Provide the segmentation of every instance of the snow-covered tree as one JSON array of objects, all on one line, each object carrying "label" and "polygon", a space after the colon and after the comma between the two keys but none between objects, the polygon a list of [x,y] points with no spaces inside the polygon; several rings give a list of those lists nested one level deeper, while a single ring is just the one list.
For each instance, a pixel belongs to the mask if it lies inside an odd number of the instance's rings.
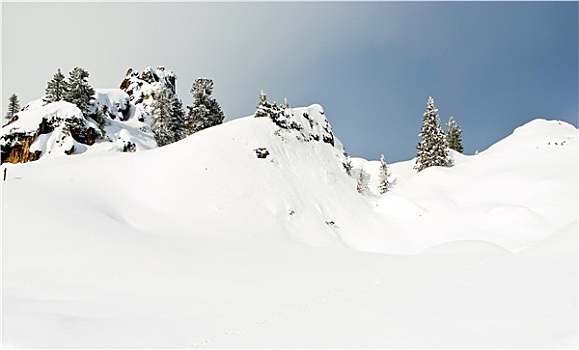
[{"label": "snow-covered tree", "polygon": [[254,117],[258,118],[263,117],[269,117],[272,106],[269,102],[266,95],[263,89],[260,93],[259,101],[256,112],[255,111]]},{"label": "snow-covered tree", "polygon": [[224,115],[218,102],[211,96],[213,89],[213,81],[208,78],[197,78],[193,84],[191,89],[191,93],[193,97],[193,106],[188,107],[189,111],[187,118],[187,135],[222,123],[224,119]]},{"label": "snow-covered tree", "polygon": [[421,131],[419,135],[422,139],[417,146],[418,151],[414,168],[419,171],[432,166],[441,166],[445,167],[450,165],[450,159],[448,153],[447,144],[445,134],[440,124],[440,120],[437,109],[434,103],[434,99],[429,96],[425,113],[423,115],[423,122]]},{"label": "snow-covered tree", "polygon": [[256,111],[254,115],[256,118],[263,117],[268,117],[281,127],[286,127],[285,123],[283,123],[284,118],[283,117],[283,108],[274,102],[272,103],[268,101],[266,94],[262,90],[260,94],[260,100]]},{"label": "snow-covered tree", "polygon": [[347,175],[350,176],[352,175],[352,171],[353,167],[351,160],[347,158],[345,162],[342,162],[343,167]]},{"label": "snow-covered tree", "polygon": [[88,112],[92,99],[95,93],[94,89],[89,84],[87,80],[89,73],[81,67],[75,67],[69,74],[68,80],[66,84],[66,88],[64,96],[65,101],[75,104],[82,112],[86,116]]},{"label": "snow-covered tree", "polygon": [[176,142],[185,138],[186,137],[185,120],[185,114],[183,108],[182,102],[176,97],[172,98],[171,113],[171,134],[173,141],[171,142]]},{"label": "snow-covered tree", "polygon": [[12,94],[9,98],[9,100],[7,109],[7,113],[5,117],[6,119],[10,120],[19,112],[20,108],[20,106],[18,98],[16,94]]},{"label": "snow-covered tree", "polygon": [[43,99],[44,103],[49,103],[59,101],[64,99],[66,94],[67,88],[67,83],[64,76],[59,68],[53,77],[47,84],[45,91],[45,95]]},{"label": "snow-covered tree", "polygon": [[171,143],[174,141],[171,122],[172,122],[173,106],[172,100],[168,97],[166,92],[163,90],[150,107],[152,107],[152,114],[154,121],[151,127],[155,137],[155,139],[159,147],[161,147]]},{"label": "snow-covered tree", "polygon": [[388,191],[390,187],[390,183],[388,179],[390,175],[387,164],[386,163],[384,157],[382,153],[380,160],[379,184],[379,188],[380,194],[384,194]]},{"label": "snow-covered tree", "polygon": [[362,194],[368,190],[368,178],[366,174],[363,170],[363,168],[361,168],[357,179],[357,191]]},{"label": "snow-covered tree", "polygon": [[449,148],[461,153],[463,152],[463,148],[461,135],[462,131],[458,124],[455,121],[453,116],[451,116],[447,125],[448,125],[446,136],[448,147]]},{"label": "snow-covered tree", "polygon": [[85,144],[89,143],[87,139],[88,131],[86,124],[86,121],[83,117],[71,117],[64,119],[64,121],[56,119],[56,123],[63,123],[64,125],[63,130],[67,131],[76,141]]}]

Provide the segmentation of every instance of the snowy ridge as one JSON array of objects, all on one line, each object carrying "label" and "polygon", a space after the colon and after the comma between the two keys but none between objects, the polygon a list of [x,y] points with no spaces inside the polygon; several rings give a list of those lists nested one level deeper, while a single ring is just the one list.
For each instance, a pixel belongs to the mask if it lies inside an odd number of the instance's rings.
[{"label": "snowy ridge", "polygon": [[[429,247],[452,240],[473,240],[488,241],[515,252],[523,249],[576,218],[577,201],[565,193],[576,193],[577,143],[575,127],[555,122],[536,121],[518,129],[513,135],[486,151],[474,156],[463,156],[453,152],[455,165],[450,168],[433,167],[417,173],[408,169],[412,162],[391,164],[393,188],[384,196],[378,194],[378,162],[354,158],[352,175],[348,176],[342,166],[347,160],[340,143],[308,142],[303,133],[314,134],[313,130],[280,128],[266,118],[246,117],[200,132],[180,142],[133,157],[107,157],[68,165],[66,171],[79,177],[100,173],[99,169],[115,169],[115,177],[129,169],[131,176],[124,176],[122,188],[105,173],[94,179],[104,196],[116,193],[114,202],[104,198],[125,221],[143,230],[162,230],[169,222],[175,230],[189,231],[192,215],[208,230],[221,234],[245,227],[253,231],[288,232],[291,239],[312,245],[330,246],[343,245],[358,250],[387,253],[415,254]],[[356,176],[363,170],[369,178],[367,194],[363,196],[356,192]],[[292,109],[294,116],[306,112],[325,118],[316,106]],[[69,174],[55,174],[51,177],[63,179],[64,183],[55,182],[49,187],[65,186]],[[153,203],[181,203],[167,211]],[[134,182],[145,185],[137,196],[132,189]],[[235,222],[220,223],[222,215],[236,217]],[[261,160],[255,152],[263,148],[270,154]],[[506,223],[513,224],[508,233],[501,229]],[[41,173],[51,173],[51,167],[48,163]],[[563,140],[564,146],[548,145]],[[138,212],[129,208],[142,207]],[[121,194],[128,189],[130,196]],[[262,239],[272,239],[269,234]]]}]

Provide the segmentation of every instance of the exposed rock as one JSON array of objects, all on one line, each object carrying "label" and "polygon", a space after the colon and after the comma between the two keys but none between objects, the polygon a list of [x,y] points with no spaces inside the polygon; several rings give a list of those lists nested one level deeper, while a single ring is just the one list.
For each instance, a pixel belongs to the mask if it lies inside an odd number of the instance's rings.
[{"label": "exposed rock", "polygon": [[129,96],[131,101],[135,104],[144,103],[146,100],[155,98],[155,93],[163,89],[168,91],[170,98],[176,93],[176,76],[172,71],[168,71],[164,66],[160,66],[155,70],[149,67],[146,68],[141,72],[129,68],[125,77],[120,85],[120,89],[126,92]]},{"label": "exposed rock", "polygon": [[37,138],[37,135],[27,136],[21,135],[17,137],[17,141],[2,147],[1,156],[1,163],[7,162],[16,164],[17,163],[23,163],[39,159],[41,152],[37,150],[33,152],[30,151],[31,146]]},{"label": "exposed rock", "polygon": [[291,108],[269,103],[262,103],[258,108],[256,115],[269,117],[282,130],[295,130],[299,132],[297,138],[306,142],[313,141],[320,141],[335,146],[335,138],[331,127],[320,105],[315,104],[305,108]]},{"label": "exposed rock", "polygon": [[263,147],[253,150],[256,152],[257,158],[265,159],[270,154],[268,150],[264,147]]}]

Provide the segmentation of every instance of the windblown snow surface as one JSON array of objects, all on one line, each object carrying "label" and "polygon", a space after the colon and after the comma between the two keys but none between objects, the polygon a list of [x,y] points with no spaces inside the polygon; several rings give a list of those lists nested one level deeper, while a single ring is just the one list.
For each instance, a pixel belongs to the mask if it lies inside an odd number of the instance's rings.
[{"label": "windblown snow surface", "polygon": [[[352,176],[347,175],[341,163],[346,160],[338,143],[304,142],[296,130],[281,130],[267,118],[242,118],[200,132],[172,145],[139,153],[89,153],[7,166],[7,179],[2,186],[2,341],[5,348],[467,348],[577,348],[577,128],[558,121],[535,120],[515,130],[513,134],[480,154],[469,156],[453,154],[455,165],[450,168],[429,168],[416,175],[413,161],[390,164],[392,190],[381,196],[377,191],[379,162],[353,158]],[[356,178],[361,170],[369,183],[363,196],[356,191]],[[270,152],[266,158],[257,158],[255,149],[263,147]],[[319,105],[295,111],[318,114]]]}]

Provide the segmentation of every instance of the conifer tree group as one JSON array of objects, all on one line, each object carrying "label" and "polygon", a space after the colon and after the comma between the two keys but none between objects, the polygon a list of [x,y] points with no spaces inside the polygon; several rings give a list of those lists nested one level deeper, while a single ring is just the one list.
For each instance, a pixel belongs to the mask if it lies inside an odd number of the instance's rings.
[{"label": "conifer tree group", "polygon": [[59,68],[53,78],[48,82],[43,99],[44,103],[50,103],[62,100],[69,102],[77,106],[86,117],[88,115],[91,104],[94,97],[95,91],[90,85],[87,80],[89,76],[89,72],[80,67],[75,67],[69,74],[68,80],[67,81]]}]

